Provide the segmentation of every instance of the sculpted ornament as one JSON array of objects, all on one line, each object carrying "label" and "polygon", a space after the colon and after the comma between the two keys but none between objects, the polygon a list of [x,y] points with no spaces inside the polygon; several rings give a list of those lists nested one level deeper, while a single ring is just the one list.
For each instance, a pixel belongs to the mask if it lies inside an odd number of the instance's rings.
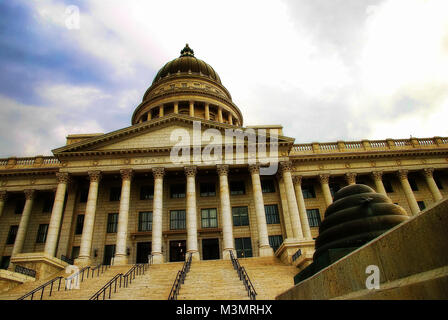
[{"label": "sculpted ornament", "polygon": [[280,170],[282,174],[287,171],[290,172],[293,170],[292,163],[289,161],[282,161],[278,164],[280,164]]},{"label": "sculpted ornament", "polygon": [[66,183],[66,185],[69,181],[69,174],[64,172],[59,172],[57,173],[56,174],[56,175],[58,183]]},{"label": "sculpted ornament", "polygon": [[293,184],[296,185],[301,185],[302,181],[302,176],[293,176]]},{"label": "sculpted ornament", "polygon": [[184,170],[187,177],[194,177],[196,175],[197,171],[197,167],[195,166],[187,166],[189,167],[184,167]]},{"label": "sculpted ornament", "polygon": [[250,173],[253,174],[259,174],[260,167],[259,164],[250,164],[248,167]]},{"label": "sculpted ornament", "polygon": [[121,176],[123,180],[131,180],[133,175],[133,170],[131,169],[121,169],[120,172]]},{"label": "sculpted ornament", "polygon": [[372,176],[375,181],[381,181],[382,179],[383,172],[381,171],[374,171],[373,173],[372,171]]},{"label": "sculpted ornament", "polygon": [[217,171],[219,176],[227,176],[229,171],[229,166],[227,165],[217,165]]},{"label": "sculpted ornament", "polygon": [[425,177],[430,178],[434,177],[433,176],[434,168],[425,168],[424,170],[423,168],[423,173]]},{"label": "sculpted ornament", "polygon": [[99,182],[101,178],[101,171],[89,171],[88,173],[90,181],[93,182]]},{"label": "sculpted ornament", "polygon": [[320,174],[319,177],[321,183],[324,184],[328,184],[329,182],[330,175],[328,174]]},{"label": "sculpted ornament", "polygon": [[397,173],[399,179],[401,180],[405,180],[407,179],[408,171],[409,170],[399,170]]},{"label": "sculpted ornament", "polygon": [[152,172],[155,179],[159,179],[164,177],[165,171],[163,167],[155,167],[157,168],[152,168]]},{"label": "sculpted ornament", "polygon": [[29,189],[25,190],[24,191],[26,200],[32,200],[34,198],[35,190]]},{"label": "sculpted ornament", "polygon": [[357,174],[352,172],[350,173],[346,173],[345,176],[346,180],[348,184],[352,184],[356,183],[356,178]]},{"label": "sculpted ornament", "polygon": [[6,201],[7,199],[7,191],[0,191],[0,201]]}]

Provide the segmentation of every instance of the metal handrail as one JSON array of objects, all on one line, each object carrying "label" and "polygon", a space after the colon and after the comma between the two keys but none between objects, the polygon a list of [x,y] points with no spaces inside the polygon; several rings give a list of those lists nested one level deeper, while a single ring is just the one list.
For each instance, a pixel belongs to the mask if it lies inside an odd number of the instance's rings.
[{"label": "metal handrail", "polygon": [[59,279],[58,288],[57,292],[58,291],[60,290],[61,279],[63,279],[63,277],[61,276],[59,276],[43,284],[37,288],[31,291],[16,300],[23,300],[28,297],[31,296],[31,299],[29,300],[33,300],[34,294],[37,292],[41,290],[42,291],[39,300],[42,300],[43,295],[46,287],[50,285],[50,289],[49,296],[51,296],[53,290],[53,286],[54,282],[58,281]]},{"label": "metal handrail", "polygon": [[79,282],[80,276],[81,278],[81,282],[83,282],[84,278],[84,274],[87,270],[87,274],[86,278],[90,277],[89,276],[90,271],[91,267],[89,266],[83,268],[77,272],[69,276],[65,279],[65,290],[71,290],[72,288],[73,281],[75,281],[75,288]]},{"label": "metal handrail", "polygon": [[16,265],[14,271],[18,273],[25,274],[23,275],[29,276],[35,278],[36,276],[36,271],[32,269],[27,268],[19,265]]},{"label": "metal handrail", "polygon": [[108,297],[110,300],[111,296],[112,285],[114,285],[114,293],[116,293],[117,289],[117,283],[119,278],[119,287],[121,288],[123,273],[120,273],[116,275],[110,280],[97,292],[88,300],[99,300],[100,295],[102,294],[103,296],[102,300],[105,300],[106,290],[109,289],[109,293]]},{"label": "metal handrail", "polygon": [[92,273],[92,277],[94,276],[95,272],[96,270],[97,272],[97,278],[99,275],[101,270],[101,274],[105,272],[109,267],[110,269],[110,265],[98,264],[96,267],[92,268],[91,269]]},{"label": "metal handrail", "polygon": [[118,292],[117,291],[117,284],[119,288],[124,287],[124,288],[128,287],[136,275],[143,275],[148,268],[150,264],[135,264],[131,269],[126,272],[126,274],[120,273],[116,275],[109,281],[88,300],[99,300],[102,294],[102,300],[105,300],[106,296],[106,292],[109,288],[108,298],[111,299],[112,290],[112,286],[114,286],[114,293]]},{"label": "metal handrail", "polygon": [[190,269],[192,259],[192,255],[190,253],[189,256],[183,265],[182,270],[178,271],[178,273],[172,287],[169,295],[168,300],[177,300],[177,297],[180,290],[181,284],[183,284],[185,280],[186,276]]},{"label": "metal handrail", "polygon": [[232,251],[230,251],[230,255],[232,264],[235,270],[237,270],[238,275],[240,280],[242,280],[245,287],[251,300],[256,300],[256,297],[257,293],[246,271],[244,267],[241,266],[238,260],[234,255]]}]

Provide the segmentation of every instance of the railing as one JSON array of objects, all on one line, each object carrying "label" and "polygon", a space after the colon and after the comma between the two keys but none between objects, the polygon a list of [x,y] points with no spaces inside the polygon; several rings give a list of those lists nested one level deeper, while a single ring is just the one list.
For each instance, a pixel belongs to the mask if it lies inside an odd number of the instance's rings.
[{"label": "railing", "polygon": [[88,300],[100,300],[102,295],[102,300],[106,300],[106,293],[110,300],[112,293],[112,287],[115,294],[117,291],[117,287],[119,288],[123,287],[125,288],[129,286],[132,282],[136,275],[143,275],[148,268],[150,264],[135,264],[126,274],[120,273],[116,275],[110,280],[97,292]]},{"label": "railing", "polygon": [[181,271],[178,271],[178,273],[172,287],[171,291],[169,295],[168,300],[177,300],[177,297],[180,290],[181,285],[183,284],[187,274],[189,272],[191,264],[192,259],[192,255],[190,254],[187,260],[184,262],[183,267]]},{"label": "railing", "polygon": [[37,156],[35,157],[16,157],[4,158],[0,159],[0,166],[5,166],[10,165],[14,166],[16,165],[23,166],[46,165],[59,165],[60,161],[55,157],[51,156]]},{"label": "railing", "polygon": [[298,144],[294,145],[290,155],[301,154],[324,153],[347,152],[360,152],[380,150],[399,149],[428,148],[436,148],[439,146],[448,144],[448,137],[434,137],[432,138],[421,138],[399,139],[375,140],[349,141],[328,142],[322,143],[318,143]]},{"label": "railing", "polygon": [[292,257],[292,260],[293,262],[299,258],[302,254],[301,248],[300,250],[299,248],[294,254]]},{"label": "railing", "polygon": [[47,282],[35,289],[26,294],[19,298],[17,299],[20,300],[24,300],[30,296],[30,300],[33,300],[35,294],[41,291],[39,300],[42,300],[42,298],[44,294],[45,289],[49,286],[50,286],[49,297],[52,294],[55,281],[56,282],[58,282],[57,292],[58,291],[60,290],[61,280],[63,279],[62,275]]},{"label": "railing", "polygon": [[252,300],[256,300],[256,296],[257,294],[253,285],[244,267],[242,267],[239,263],[238,259],[236,259],[232,251],[230,251],[230,253],[231,261],[235,270],[237,270],[238,275],[240,280],[244,282],[243,283],[248,293],[249,298]]},{"label": "railing", "polygon": [[71,265],[73,265],[74,264],[74,260],[69,258],[64,255],[61,255],[61,260]]},{"label": "railing", "polygon": [[153,264],[153,256],[154,255],[150,254],[148,256],[148,264],[151,265]]},{"label": "railing", "polygon": [[95,267],[91,269],[92,274],[92,278],[94,275],[96,271],[97,274],[97,278],[101,272],[101,274],[104,272],[109,268],[110,268],[110,265],[106,265],[100,264]]},{"label": "railing", "polygon": [[35,278],[36,276],[36,271],[32,269],[27,268],[19,265],[16,265],[15,268],[15,272],[19,273]]}]

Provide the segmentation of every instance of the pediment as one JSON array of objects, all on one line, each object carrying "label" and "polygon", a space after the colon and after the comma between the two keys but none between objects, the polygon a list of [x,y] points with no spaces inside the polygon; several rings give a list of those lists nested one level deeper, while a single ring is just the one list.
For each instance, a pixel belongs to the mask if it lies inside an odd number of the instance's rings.
[{"label": "pediment", "polygon": [[[194,118],[185,115],[175,114],[166,117],[138,124],[76,143],[53,150],[54,155],[89,153],[95,152],[104,153],[131,151],[138,151],[164,149],[169,149],[180,144],[207,146],[212,143],[220,143],[224,144],[228,142],[247,144],[248,138],[244,136],[244,133],[252,132],[256,134],[250,138],[261,143],[265,139],[268,143],[271,138],[269,133],[252,131],[249,129],[204,120],[198,121]],[[282,136],[278,136],[278,144],[292,145],[295,139]],[[235,129],[241,129],[236,132]]]}]

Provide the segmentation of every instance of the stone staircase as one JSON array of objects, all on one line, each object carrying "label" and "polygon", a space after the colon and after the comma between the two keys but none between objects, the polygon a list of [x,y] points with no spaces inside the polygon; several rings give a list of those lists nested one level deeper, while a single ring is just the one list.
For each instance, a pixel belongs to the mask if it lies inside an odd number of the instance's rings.
[{"label": "stone staircase", "polygon": [[172,263],[168,263],[152,265],[146,270],[144,275],[137,276],[127,288],[120,288],[117,293],[111,295],[111,300],[167,300],[172,286],[179,270],[181,270],[183,266],[183,262],[174,262]]},{"label": "stone staircase", "polygon": [[236,269],[235,271],[230,260],[209,260],[207,261],[193,261],[190,270],[187,275],[184,283],[181,287],[178,297],[178,300],[248,300],[249,298],[243,283],[239,280]]},{"label": "stone staircase", "polygon": [[298,273],[298,269],[294,266],[284,264],[278,259],[274,257],[257,257],[253,258],[242,258],[238,259],[240,263],[245,269],[257,293],[256,300],[274,300],[276,296],[294,286],[294,276]]},{"label": "stone staircase", "polygon": [[[44,294],[41,300],[87,300],[96,292],[100,289],[112,278],[119,273],[125,273],[133,266],[129,265],[124,266],[112,266],[97,277],[96,273],[94,277],[84,278],[84,282],[80,282],[80,289],[64,290],[65,286],[65,279],[61,279],[61,290],[57,292],[58,281],[54,283],[52,295],[49,297],[49,287],[45,288]],[[16,287],[9,291],[0,295],[0,300],[15,300],[43,284],[56,277],[61,276],[65,278],[68,276],[64,270],[46,279],[28,283],[25,283]],[[35,299],[40,299],[40,292],[35,294]]]}]

